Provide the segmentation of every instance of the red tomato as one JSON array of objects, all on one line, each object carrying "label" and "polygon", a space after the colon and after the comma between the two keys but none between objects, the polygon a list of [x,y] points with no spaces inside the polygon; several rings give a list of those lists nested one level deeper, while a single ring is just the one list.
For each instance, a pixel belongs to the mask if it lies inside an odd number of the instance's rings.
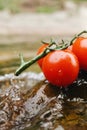
[{"label": "red tomato", "polygon": [[73,81],[77,78],[79,71],[79,66],[78,59],[73,53],[64,51],[62,50],[57,50],[52,52],[51,52],[47,55],[45,57],[43,61],[42,68],[44,74],[47,80],[54,85],[62,87],[66,87],[70,84],[74,82]]},{"label": "red tomato", "polygon": [[65,48],[65,51],[69,51],[72,52],[72,46],[74,45],[70,45],[66,50]]},{"label": "red tomato", "polygon": [[[43,52],[44,50],[49,44],[47,43],[48,44],[43,44],[38,50],[37,55]],[[44,57],[42,58],[37,61],[40,67],[41,68],[42,68],[42,64]]]},{"label": "red tomato", "polygon": [[73,44],[72,50],[74,53],[78,58],[81,69],[86,70],[87,72],[87,38],[86,38],[81,37],[77,38]]}]

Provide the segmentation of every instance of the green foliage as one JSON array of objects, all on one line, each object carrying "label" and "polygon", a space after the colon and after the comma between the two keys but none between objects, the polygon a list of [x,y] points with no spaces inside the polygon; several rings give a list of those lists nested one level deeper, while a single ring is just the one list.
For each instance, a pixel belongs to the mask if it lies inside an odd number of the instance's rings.
[{"label": "green foliage", "polygon": [[0,0],[0,10],[4,10],[5,9],[9,10],[14,13],[19,12],[19,4],[21,0]]},{"label": "green foliage", "polygon": [[87,0],[74,0],[72,1],[78,2],[82,2],[87,1]]},{"label": "green foliage", "polygon": [[56,9],[55,7],[51,8],[53,7],[43,6],[39,6],[41,7],[38,7],[36,11],[40,13],[51,13],[57,10]]},{"label": "green foliage", "polygon": [[87,0],[71,0],[77,4],[81,4],[85,2],[87,2]]},{"label": "green foliage", "polygon": [[[27,8],[27,12],[28,10],[29,12],[31,7],[31,12],[33,10],[40,13],[51,13],[59,9],[63,9],[64,5],[64,3],[68,0],[53,0],[55,1],[49,0],[45,1],[35,0],[0,0],[0,10],[5,10],[6,9],[12,12],[13,13],[15,13],[26,10],[25,8]],[[78,5],[78,3],[87,2],[87,0],[71,0],[77,3]]]},{"label": "green foliage", "polygon": [[5,1],[1,0],[0,1],[0,10],[3,10],[5,7]]}]

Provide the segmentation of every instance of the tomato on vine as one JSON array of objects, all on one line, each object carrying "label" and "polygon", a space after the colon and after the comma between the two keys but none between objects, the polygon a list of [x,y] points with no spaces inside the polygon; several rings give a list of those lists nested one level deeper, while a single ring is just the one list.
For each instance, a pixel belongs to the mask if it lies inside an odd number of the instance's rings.
[{"label": "tomato on vine", "polygon": [[74,53],[78,58],[80,66],[80,68],[87,71],[87,38],[82,37],[78,37],[75,41],[74,43],[73,41],[73,45],[72,50]]},{"label": "tomato on vine", "polygon": [[[69,44],[65,44],[65,43],[62,39],[63,43],[60,45],[59,43],[57,46],[56,42],[51,40],[50,44],[48,43],[43,45],[38,49],[37,56],[30,60],[26,62],[24,60],[22,55],[20,56],[21,62],[21,63],[18,69],[16,70],[15,75],[17,76],[21,73],[26,69],[36,62],[38,62],[39,66],[40,66],[44,73],[47,78],[52,84],[60,86],[64,86],[65,87],[70,84],[77,78],[79,70],[79,64],[81,68],[87,71],[87,38],[81,37],[82,34],[87,33],[87,31],[85,30],[76,35],[76,36],[72,38]],[[69,47],[67,46],[70,45]],[[79,60],[79,63],[78,62]]]},{"label": "tomato on vine", "polygon": [[47,80],[54,85],[62,87],[66,87],[72,83],[74,82],[77,77],[79,72],[79,65],[77,57],[73,54],[73,53],[61,50],[56,50],[52,52],[51,52],[47,55],[45,56],[43,61],[42,68],[44,74]]},{"label": "tomato on vine", "polygon": [[72,52],[72,49],[73,45],[68,46],[65,50],[66,51]]},{"label": "tomato on vine", "polygon": [[[38,48],[37,55],[43,52],[49,44],[47,43],[43,44],[39,49]],[[40,67],[41,68],[42,68],[42,64],[44,57],[42,58],[37,61]]]}]

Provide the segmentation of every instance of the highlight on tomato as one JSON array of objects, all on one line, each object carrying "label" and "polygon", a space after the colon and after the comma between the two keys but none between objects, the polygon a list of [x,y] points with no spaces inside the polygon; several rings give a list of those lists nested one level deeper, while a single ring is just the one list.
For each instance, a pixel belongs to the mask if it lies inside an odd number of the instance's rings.
[{"label": "highlight on tomato", "polygon": [[[43,52],[49,44],[47,43],[46,43],[41,46],[40,47],[37,52],[37,55]],[[42,64],[44,57],[40,59],[37,61],[37,62],[40,67],[41,68],[42,68]]]},{"label": "highlight on tomato", "polygon": [[80,66],[80,68],[87,71],[87,38],[82,37],[78,37],[75,41],[76,42],[73,42],[72,50],[73,52],[78,58]]},{"label": "highlight on tomato", "polygon": [[71,52],[69,52],[61,50],[56,50],[52,52],[51,51],[48,55],[47,54],[43,60],[42,69],[45,76],[48,81],[52,84],[60,87],[63,86],[61,87],[66,87],[71,84],[74,82],[72,81],[75,81],[78,76],[79,70],[79,65],[78,58]]}]

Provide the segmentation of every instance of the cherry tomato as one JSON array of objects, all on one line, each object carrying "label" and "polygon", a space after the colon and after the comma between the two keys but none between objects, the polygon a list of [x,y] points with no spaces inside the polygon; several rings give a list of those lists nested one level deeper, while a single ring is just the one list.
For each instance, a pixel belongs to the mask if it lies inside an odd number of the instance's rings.
[{"label": "cherry tomato", "polygon": [[51,52],[47,55],[45,57],[43,61],[42,68],[44,74],[46,78],[51,84],[62,87],[66,87],[70,84],[74,82],[73,81],[77,78],[79,71],[79,67],[78,58],[71,52],[69,52],[61,50],[57,50],[52,52]]},{"label": "cherry tomato", "polygon": [[72,46],[74,45],[70,45],[66,50],[65,48],[65,51],[69,51],[72,52]]},{"label": "cherry tomato", "polygon": [[74,53],[78,58],[80,66],[80,68],[87,71],[87,38],[79,37],[78,37],[73,44],[72,50]]},{"label": "cherry tomato", "polygon": [[[37,55],[43,52],[44,50],[49,44],[47,43],[48,44],[43,44],[38,50]],[[42,68],[42,64],[44,57],[42,58],[37,61],[40,67],[41,68]]]}]

